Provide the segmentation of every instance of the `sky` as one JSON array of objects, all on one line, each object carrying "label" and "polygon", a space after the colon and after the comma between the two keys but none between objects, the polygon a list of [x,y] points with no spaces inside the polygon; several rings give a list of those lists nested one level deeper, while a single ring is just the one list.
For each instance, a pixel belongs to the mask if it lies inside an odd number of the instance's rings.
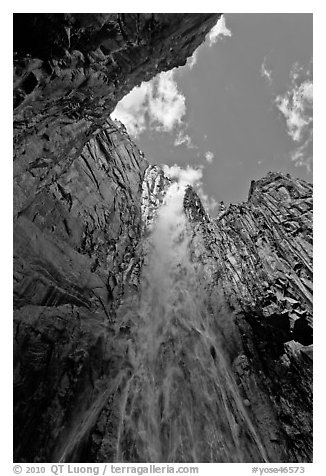
[{"label": "sky", "polygon": [[[202,45],[197,56],[197,62],[191,70],[189,65],[175,70],[174,77],[179,91],[185,98],[186,113],[182,118],[184,129],[198,149],[189,149],[184,145],[173,147],[174,142],[183,124],[177,123],[170,132],[157,131],[154,125],[146,124],[146,129],[135,139],[151,162],[183,167],[185,176],[188,171],[189,178],[193,179],[192,166],[197,164],[197,175],[201,177],[203,188],[210,198],[223,199],[225,203],[246,200],[251,179],[261,178],[269,170],[289,171],[293,176],[312,180],[312,175],[305,166],[295,165],[291,158],[305,141],[294,141],[289,133],[286,117],[275,107],[276,96],[284,97],[295,90],[291,80],[291,73],[296,63],[305,70],[311,70],[312,46],[312,14],[237,14],[224,14],[226,27],[231,31],[232,36],[220,36],[217,42],[209,46],[209,41]],[[325,254],[325,171],[323,134],[324,112],[326,108],[324,89],[325,2],[280,2],[276,0],[271,3],[230,1],[217,5],[223,12],[228,8],[235,10],[314,11],[316,86],[317,101],[315,110],[317,133],[315,144],[319,160],[315,161],[314,211],[314,253],[317,258],[314,263],[315,291],[314,305],[315,323],[314,401],[316,420],[314,427],[314,464],[309,466],[310,474],[320,474],[325,457],[324,444],[325,413],[324,408],[325,385],[324,372],[324,351],[325,321],[323,317],[324,310]],[[66,11],[68,3],[58,0],[54,4],[38,1],[26,2],[16,0],[2,4],[5,21],[1,31],[5,64],[11,64],[12,46],[8,39],[12,38],[12,11],[27,12],[39,11],[58,12]],[[10,93],[2,97],[2,107],[5,112],[2,116],[3,141],[7,159],[12,156],[12,132],[9,118],[12,113],[12,101]],[[12,285],[8,278],[12,270],[12,257],[10,253],[4,253],[2,260],[4,300],[3,313],[8,316],[12,314]],[[137,3],[137,10],[148,12],[156,8],[160,11],[188,11],[192,5],[184,2],[169,2],[165,0],[164,6],[142,1]],[[246,128],[250,127],[269,137],[265,144],[262,152],[253,150],[251,139],[243,140],[243,147],[238,143]],[[12,209],[8,200],[12,193],[12,183],[8,180],[2,184],[3,221],[10,226],[12,219]],[[107,2],[83,3],[71,0],[68,7],[72,11],[107,11]],[[10,393],[12,378],[12,369],[4,364],[2,371],[7,380],[9,392],[4,395],[3,406],[8,407],[11,403]],[[223,121],[223,112],[231,116],[225,124],[223,131],[230,128],[225,138],[235,135],[237,140],[233,146],[239,154],[233,153],[229,141],[225,139],[220,126]],[[12,232],[1,235],[2,250],[12,249]],[[216,7],[215,2],[202,2],[193,6],[196,10],[213,11]],[[133,11],[134,3],[119,2],[110,6],[126,12]],[[3,74],[1,78],[4,90],[11,90],[12,78],[8,67],[8,74]],[[1,361],[5,362],[11,351],[10,338],[1,347],[3,353]],[[12,455],[12,440],[7,438],[2,445],[3,454]],[[11,319],[3,319],[3,335],[11,335]],[[252,108],[258,109],[260,104],[262,123],[258,124],[253,119]],[[263,63],[271,75],[272,84],[261,73]],[[5,426],[9,429],[12,425],[11,413],[7,412],[5,416]],[[212,164],[206,162],[204,154],[209,151],[215,154]],[[256,87],[255,104],[245,110]],[[12,174],[12,169],[8,159],[4,168],[6,174]],[[213,465],[204,471],[212,475],[217,470]],[[304,158],[309,164],[310,144]],[[246,165],[240,170],[237,165],[242,159]],[[230,151],[225,157],[220,149]],[[211,86],[207,92],[204,87],[208,82]],[[232,471],[224,466],[228,475]],[[232,87],[235,95],[230,98]],[[198,98],[191,95],[194,90]],[[253,83],[249,84],[248,75]]]},{"label": "sky", "polygon": [[177,179],[181,177],[195,187],[212,216],[218,212],[218,202],[237,203],[246,201],[251,181],[265,176],[268,171],[280,171],[312,182],[312,93],[313,15],[306,13],[245,13],[241,14],[224,14],[185,66],[160,74],[152,80],[135,89],[119,103],[112,116],[125,124],[128,131],[151,163],[164,165],[165,171]]}]

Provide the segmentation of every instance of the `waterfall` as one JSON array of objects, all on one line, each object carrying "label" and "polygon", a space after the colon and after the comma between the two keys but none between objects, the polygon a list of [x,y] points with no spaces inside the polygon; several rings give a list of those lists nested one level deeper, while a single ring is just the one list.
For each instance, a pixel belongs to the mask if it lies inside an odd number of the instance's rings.
[{"label": "waterfall", "polygon": [[128,340],[128,369],[119,378],[119,406],[114,460],[121,462],[267,462],[266,454],[248,414],[248,409],[244,404],[224,353],[220,336],[215,332],[219,325],[218,312],[213,315],[208,311],[204,288],[198,277],[198,270],[190,258],[189,247],[191,236],[183,209],[184,187],[176,183],[171,183],[152,229],[144,244],[146,255],[141,278],[141,291],[137,310],[133,307],[126,312],[126,319],[132,319],[134,324],[132,338]]}]

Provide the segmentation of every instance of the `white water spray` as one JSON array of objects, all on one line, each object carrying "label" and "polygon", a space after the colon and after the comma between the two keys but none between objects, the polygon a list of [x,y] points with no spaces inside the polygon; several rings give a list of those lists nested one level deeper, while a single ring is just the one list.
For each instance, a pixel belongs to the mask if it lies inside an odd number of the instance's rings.
[{"label": "white water spray", "polygon": [[205,301],[205,291],[199,282],[196,269],[189,256],[189,244],[191,239],[183,209],[185,186],[173,183],[168,190],[163,204],[159,210],[155,225],[147,242],[147,258],[143,268],[140,304],[138,310],[129,310],[128,315],[133,314],[135,334],[129,342],[128,363],[132,370],[128,376],[121,395],[115,457],[116,461],[167,462],[232,462],[267,461],[265,453],[244,406],[235,382],[224,357],[219,338],[215,333],[217,316],[209,313]]}]

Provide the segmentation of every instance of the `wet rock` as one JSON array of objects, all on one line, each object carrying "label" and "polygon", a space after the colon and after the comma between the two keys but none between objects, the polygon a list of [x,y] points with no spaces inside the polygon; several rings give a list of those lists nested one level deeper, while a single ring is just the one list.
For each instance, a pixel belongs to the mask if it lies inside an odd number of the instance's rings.
[{"label": "wet rock", "polygon": [[[193,258],[201,262],[205,271],[205,280],[208,295],[213,296],[217,289],[223,289],[223,298],[235,312],[234,320],[241,335],[240,353],[233,361],[233,366],[245,399],[251,402],[250,412],[261,437],[269,449],[272,461],[311,461],[312,447],[312,249],[312,185],[303,181],[277,173],[270,173],[264,178],[252,183],[247,203],[232,205],[216,219],[209,219],[202,213],[196,199],[184,204],[193,230]],[[271,433],[277,434],[272,445],[268,443]],[[295,230],[286,226],[290,222],[296,224]]]},{"label": "wet rock", "polygon": [[[147,453],[144,442],[146,427],[138,436],[121,429],[121,415],[133,411],[136,422],[144,404],[127,396],[140,394],[142,381],[137,372],[139,353],[147,327],[140,323],[139,304],[142,283],[152,246],[149,238],[171,182],[157,165],[152,167],[128,135],[124,126],[107,118],[119,99],[141,81],[186,61],[218,18],[218,14],[35,14],[16,16],[15,60],[14,265],[14,291],[15,323],[14,370],[15,398],[14,405],[15,461],[28,462],[70,461],[89,462],[116,461],[118,446],[122,461],[141,462]],[[209,326],[206,330],[195,321],[190,323],[183,309],[171,321],[171,334],[162,347],[156,370],[157,382],[166,390],[156,401],[162,423],[160,430],[166,459],[176,461],[207,461],[217,460],[289,462],[311,461],[312,346],[312,185],[275,172],[252,184],[247,203],[221,208],[217,219],[210,219],[193,188],[188,187],[183,199],[190,256],[197,297]],[[169,451],[173,421],[188,421],[187,404],[198,401],[195,410],[198,434],[204,435],[211,445],[190,441],[188,426],[173,452]],[[217,411],[204,414],[217,404],[209,395],[212,387],[218,397]],[[218,433],[212,422],[218,416],[226,433]],[[182,284],[186,271],[181,266],[174,271]],[[172,367],[163,386],[164,369]],[[216,386],[216,368],[223,384]],[[236,441],[241,451],[231,452]],[[200,450],[196,457],[192,451],[195,446]]]}]

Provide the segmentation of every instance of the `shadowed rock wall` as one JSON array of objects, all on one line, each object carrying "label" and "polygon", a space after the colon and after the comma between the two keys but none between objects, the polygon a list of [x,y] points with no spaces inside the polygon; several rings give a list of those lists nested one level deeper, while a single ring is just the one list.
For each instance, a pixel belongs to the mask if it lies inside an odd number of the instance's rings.
[{"label": "shadowed rock wall", "polygon": [[[110,461],[114,459],[121,399],[131,367],[130,341],[137,330],[137,321],[125,322],[124,303],[137,302],[144,259],[143,244],[170,182],[159,167],[151,166],[120,124],[107,118],[118,100],[134,86],[160,72],[184,63],[217,20],[219,14],[24,14],[15,16],[14,209],[14,403],[15,461]],[[191,258],[201,270],[198,276],[207,297],[207,305],[214,319],[223,319],[224,349],[244,403],[270,461],[311,461],[312,306],[311,302],[312,186],[302,181],[274,173],[252,184],[247,203],[230,207],[213,220],[207,215],[194,191],[189,187],[183,200],[191,238]],[[125,461],[138,461],[131,442],[124,454]]]},{"label": "shadowed rock wall", "polygon": [[220,14],[14,14],[14,207],[16,213],[27,207],[39,191],[57,180],[64,170],[68,170],[73,161],[80,155],[84,146],[103,125],[119,100],[135,86],[150,79],[158,73],[183,64],[201,42],[219,18]]},{"label": "shadowed rock wall", "polygon": [[141,197],[144,172],[148,165],[142,154],[127,136],[123,128],[110,121],[109,116],[119,100],[135,86],[151,78],[159,72],[184,64],[219,18],[220,14],[14,14],[14,279],[15,337],[15,459],[22,461],[55,461],[62,441],[66,441],[69,431],[99,396],[102,377],[115,372],[114,357],[110,350],[110,328],[120,296],[132,291],[139,272],[139,257],[135,255],[141,229]]},{"label": "shadowed rock wall", "polygon": [[312,456],[312,185],[302,180],[278,173],[270,173],[264,178],[252,183],[247,202],[239,205],[231,205],[215,219],[210,219],[206,214],[196,193],[189,187],[184,202],[186,212],[193,226],[193,259],[203,264],[206,287],[213,303],[218,291],[223,292],[223,298],[233,310],[233,323],[240,336],[228,328],[229,353],[232,357],[232,365],[244,398],[250,403],[250,413],[267,448],[277,453],[281,461],[310,461]]}]

